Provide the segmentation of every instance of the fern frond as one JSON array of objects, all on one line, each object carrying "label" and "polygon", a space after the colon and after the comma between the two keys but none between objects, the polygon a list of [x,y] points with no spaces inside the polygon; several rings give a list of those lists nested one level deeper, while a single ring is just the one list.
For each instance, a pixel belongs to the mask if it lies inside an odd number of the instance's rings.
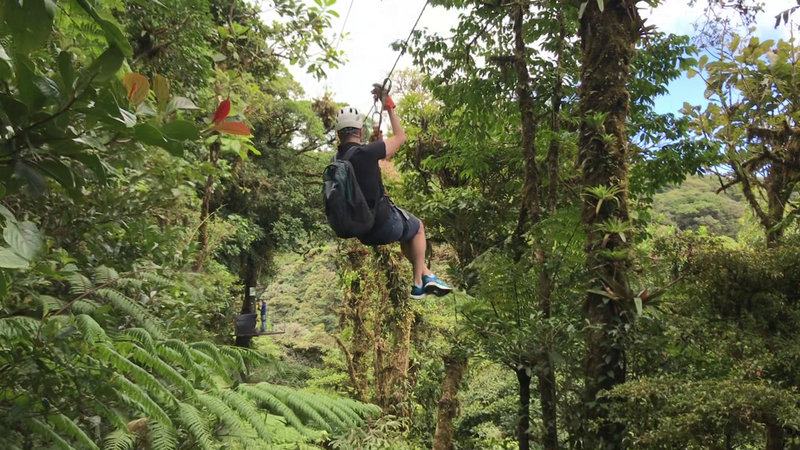
[{"label": "fern frond", "polygon": [[167,426],[157,421],[149,421],[147,428],[147,437],[151,444],[151,450],[175,450],[177,447],[177,438],[174,430],[171,426]]},{"label": "fern frond", "polygon": [[103,305],[93,300],[87,299],[82,299],[74,303],[73,303],[70,309],[73,314],[89,314],[95,311]]},{"label": "fern frond", "polygon": [[70,293],[74,295],[81,295],[86,293],[93,289],[94,287],[93,283],[86,277],[78,272],[68,272],[65,278],[66,278],[70,286]]},{"label": "fern frond", "polygon": [[168,365],[157,356],[152,355],[142,348],[134,344],[132,349],[134,359],[139,362],[144,364],[151,368],[154,373],[170,381],[181,388],[186,396],[190,397],[194,395],[194,386],[176,370]]},{"label": "fern frond", "polygon": [[8,340],[26,339],[29,340],[31,336],[37,334],[42,323],[39,319],[23,316],[14,316],[12,317],[0,318],[0,336]]},{"label": "fern frond", "polygon": [[178,408],[178,415],[177,420],[182,427],[189,431],[195,442],[203,450],[214,450],[213,438],[204,420],[201,416],[199,411],[192,405],[185,403],[179,403]]},{"label": "fern frond", "polygon": [[92,317],[84,314],[75,316],[75,325],[84,337],[86,341],[93,344],[99,342],[108,342],[109,339],[104,330]]},{"label": "fern frond", "polygon": [[136,302],[123,294],[115,290],[106,288],[96,290],[97,294],[106,299],[116,307],[132,317],[158,340],[166,339],[166,335],[162,327],[158,324],[158,320],[153,316],[149,312]]},{"label": "fern frond", "polygon": [[219,366],[225,367],[226,365],[231,366],[232,362],[226,358],[223,357],[218,348],[217,345],[207,341],[198,341],[190,344],[191,348],[202,352],[213,359]]},{"label": "fern frond", "polygon": [[128,420],[121,411],[115,408],[110,408],[96,400],[96,402],[92,405],[92,410],[97,413],[100,417],[105,418],[112,425],[116,428],[121,429],[126,428]]},{"label": "fern frond", "polygon": [[35,302],[40,306],[41,310],[42,318],[46,317],[50,312],[58,310],[66,304],[65,302],[61,300],[51,296],[45,295],[36,295],[34,298]]},{"label": "fern frond", "polygon": [[272,441],[272,433],[266,425],[266,414],[258,410],[250,403],[249,399],[234,391],[229,391],[224,394],[223,399],[226,403],[240,414],[244,418],[245,418],[256,431],[261,439],[268,443]]},{"label": "fern frond", "polygon": [[188,372],[193,374],[195,380],[210,380],[210,378],[206,371],[199,366],[192,357],[190,349],[181,342],[177,341],[181,343],[187,352],[185,353],[178,351],[171,347],[164,345],[164,343],[158,343],[156,346],[156,352],[160,357],[162,359],[172,366],[181,366]]},{"label": "fern frond", "polygon": [[98,345],[96,349],[99,356],[102,360],[110,364],[120,372],[129,375],[135,380],[137,385],[142,387],[152,394],[157,394],[177,404],[177,400],[169,390],[165,387],[151,374],[120,354],[108,345]]},{"label": "fern frond", "polygon": [[136,443],[136,437],[126,429],[118,429],[105,436],[104,443],[104,450],[132,450]]},{"label": "fern frond", "polygon": [[39,437],[46,442],[51,442],[58,448],[62,450],[75,450],[66,440],[59,435],[47,424],[35,418],[30,418],[28,422],[32,429],[37,433]]},{"label": "fern frond", "polygon": [[211,371],[220,378],[221,381],[228,385],[232,383],[230,375],[225,369],[224,367],[211,357],[205,353],[195,349],[191,349],[192,356],[198,363],[200,365]]},{"label": "fern frond", "polygon": [[258,389],[270,393],[293,410],[295,414],[306,419],[305,422],[313,422],[317,424],[319,428],[330,431],[330,427],[321,415],[304,399],[302,395],[298,395],[297,391],[291,390],[278,386],[262,382],[257,385]]},{"label": "fern frond", "polygon": [[99,450],[99,448],[80,427],[67,417],[62,414],[48,416],[48,421],[54,428],[64,432],[77,442],[78,442],[85,447],[94,450]]},{"label": "fern frond", "polygon": [[236,389],[251,398],[258,404],[274,414],[281,416],[285,419],[287,423],[305,436],[314,437],[314,433],[307,429],[295,412],[282,401],[274,395],[266,390],[260,389],[260,385],[255,386],[249,385],[239,385]]},{"label": "fern frond", "polygon": [[335,401],[321,394],[313,394],[303,391],[296,391],[295,395],[298,395],[321,416],[326,420],[326,423],[330,425],[329,431],[337,430],[342,431],[352,428],[358,423],[363,421],[359,420],[356,421],[335,404]]},{"label": "fern frond", "polygon": [[138,343],[146,350],[152,354],[157,354],[156,349],[155,342],[150,333],[146,330],[142,328],[130,328],[123,331],[122,335],[129,337],[134,340]]},{"label": "fern frond", "polygon": [[241,416],[237,412],[230,408],[227,404],[215,397],[200,393],[198,393],[196,400],[212,414],[218,418],[228,429],[230,434],[246,436],[254,436],[255,434],[249,423],[245,422]]},{"label": "fern frond", "polygon": [[164,277],[153,272],[143,272],[138,275],[146,281],[151,285],[157,288],[163,288],[168,287],[175,286],[175,283],[168,279]]},{"label": "fern frond", "polygon": [[258,364],[271,365],[276,363],[275,358],[261,353],[255,350],[248,348],[229,346],[218,346],[220,351],[227,354],[234,352],[238,354],[247,361],[253,364]]},{"label": "fern frond", "polygon": [[148,417],[163,423],[172,425],[168,416],[160,406],[138,385],[132,382],[123,376],[119,376],[114,379],[113,384],[115,388],[115,392],[126,404],[137,409]]},{"label": "fern frond", "polygon": [[94,269],[94,283],[98,285],[103,285],[118,279],[120,278],[119,274],[113,269],[105,266],[101,266]]},{"label": "fern frond", "polygon": [[228,347],[220,346],[218,351],[224,356],[233,361],[234,367],[239,371],[243,373],[248,371],[242,354]]}]

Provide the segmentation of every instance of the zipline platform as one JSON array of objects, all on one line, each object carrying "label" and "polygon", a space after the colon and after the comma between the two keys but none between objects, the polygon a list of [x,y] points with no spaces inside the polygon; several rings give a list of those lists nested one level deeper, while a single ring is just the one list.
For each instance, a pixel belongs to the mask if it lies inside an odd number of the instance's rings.
[{"label": "zipline platform", "polygon": [[276,330],[262,331],[257,325],[257,313],[252,313],[248,314],[244,314],[236,316],[233,322],[236,337],[254,337],[270,335],[286,334],[285,330]]},{"label": "zipline platform", "polygon": [[265,331],[255,330],[249,333],[245,332],[245,334],[240,334],[238,330],[235,335],[238,337],[253,337],[269,335],[273,335],[286,334],[285,330],[275,331]]}]

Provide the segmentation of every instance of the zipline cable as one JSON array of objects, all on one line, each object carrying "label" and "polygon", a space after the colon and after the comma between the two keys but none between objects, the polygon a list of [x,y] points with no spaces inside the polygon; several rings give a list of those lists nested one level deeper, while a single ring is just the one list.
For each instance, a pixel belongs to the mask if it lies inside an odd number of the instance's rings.
[{"label": "zipline cable", "polygon": [[338,48],[343,38],[343,34],[349,18],[354,2],[354,0],[351,0],[344,22],[340,31],[339,36],[337,43],[335,47],[335,51],[338,51]]},{"label": "zipline cable", "polygon": [[[405,53],[408,46],[408,44],[426,9],[429,4],[430,0],[426,0],[426,1],[415,22],[393,66],[383,83],[382,90],[385,88],[398,64],[400,60]],[[375,108],[375,103],[369,111],[366,116],[368,118]],[[382,111],[379,111],[380,115],[380,119],[378,125],[380,127],[382,120]]]}]

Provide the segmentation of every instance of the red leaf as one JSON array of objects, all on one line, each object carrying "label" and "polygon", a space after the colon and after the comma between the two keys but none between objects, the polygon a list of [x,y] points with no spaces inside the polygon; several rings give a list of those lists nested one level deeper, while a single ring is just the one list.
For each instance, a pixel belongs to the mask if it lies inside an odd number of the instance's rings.
[{"label": "red leaf", "polygon": [[230,112],[231,104],[229,100],[224,100],[219,106],[212,120],[212,124],[218,124],[228,116]]},{"label": "red leaf", "polygon": [[244,123],[238,122],[228,121],[230,122],[223,122],[216,125],[213,130],[218,132],[244,136],[250,136],[251,134],[250,130]]}]

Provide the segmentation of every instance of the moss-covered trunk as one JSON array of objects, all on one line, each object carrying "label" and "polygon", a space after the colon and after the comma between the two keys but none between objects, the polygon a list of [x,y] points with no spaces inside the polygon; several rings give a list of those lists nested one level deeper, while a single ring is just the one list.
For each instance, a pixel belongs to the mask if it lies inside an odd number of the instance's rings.
[{"label": "moss-covered trunk", "polygon": [[377,313],[374,332],[375,340],[374,370],[375,382],[375,403],[396,415],[409,416],[411,411],[407,408],[401,410],[400,405],[409,405],[407,387],[408,372],[410,360],[411,326],[415,315],[410,307],[408,291],[400,276],[401,270],[400,257],[386,246],[374,247],[374,254],[377,267],[384,271],[385,290],[381,290],[382,303]]},{"label": "moss-covered trunk", "polygon": [[[587,247],[587,267],[592,278],[591,287],[597,289],[610,282],[627,287],[629,239],[623,240],[616,232],[605,238],[606,233],[600,228],[607,224],[629,224],[627,201],[627,140],[626,125],[629,109],[629,93],[627,89],[631,62],[642,24],[635,2],[622,0],[606,1],[604,11],[600,10],[597,2],[589,1],[580,24],[582,62],[579,95],[581,116],[579,158],[584,189],[599,192],[605,188],[606,198],[601,202],[596,196],[586,195],[583,207],[582,219],[588,238]],[[591,325],[587,335],[587,356],[585,370],[585,402],[586,420],[600,422],[599,432],[586,432],[586,448],[622,448],[623,425],[607,421],[607,405],[597,397],[599,393],[624,382],[626,376],[624,347],[619,335],[622,318],[617,304],[606,297],[589,292],[585,305],[585,312]]]},{"label": "moss-covered trunk", "polygon": [[441,395],[438,404],[438,409],[437,424],[433,444],[433,450],[454,450],[453,442],[454,432],[453,421],[457,417],[459,408],[458,393],[468,366],[468,358],[462,354],[455,354],[443,356],[445,375],[441,387]]},{"label": "moss-covered trunk", "polygon": [[374,337],[367,326],[371,316],[371,294],[365,289],[366,283],[367,271],[365,267],[368,253],[365,247],[356,242],[352,241],[346,244],[343,256],[342,275],[345,279],[347,287],[344,292],[342,309],[340,311],[340,333],[348,324],[351,328],[351,334],[349,346],[344,343],[339,336],[334,337],[345,354],[348,370],[356,399],[366,402],[369,398],[368,374],[369,370],[369,355],[374,344]]}]

